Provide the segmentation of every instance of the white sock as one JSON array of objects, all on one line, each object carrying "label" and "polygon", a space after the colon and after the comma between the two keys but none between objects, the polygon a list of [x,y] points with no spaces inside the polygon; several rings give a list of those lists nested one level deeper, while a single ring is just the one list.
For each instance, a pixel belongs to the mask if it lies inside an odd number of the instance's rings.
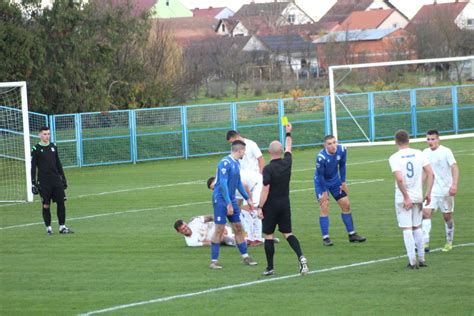
[{"label": "white sock", "polygon": [[425,244],[429,244],[430,240],[431,224],[431,219],[423,219],[422,221],[423,239],[423,240]]},{"label": "white sock", "polygon": [[417,229],[413,230],[413,235],[417,250],[418,254],[419,261],[424,261],[424,256],[425,254],[423,244],[423,234],[422,229]]},{"label": "white sock", "polygon": [[52,231],[52,227],[50,226],[48,226],[47,229],[47,231]]},{"label": "white sock", "polygon": [[410,228],[410,230],[403,230],[403,234],[405,246],[408,258],[411,265],[415,265],[416,263],[415,245],[415,241],[413,236],[413,232]]},{"label": "white sock", "polygon": [[451,244],[453,243],[454,231],[454,222],[451,218],[451,221],[445,222],[446,238],[447,243]]},{"label": "white sock", "polygon": [[60,225],[59,228],[59,230],[63,230],[61,229],[65,228],[65,225]]}]

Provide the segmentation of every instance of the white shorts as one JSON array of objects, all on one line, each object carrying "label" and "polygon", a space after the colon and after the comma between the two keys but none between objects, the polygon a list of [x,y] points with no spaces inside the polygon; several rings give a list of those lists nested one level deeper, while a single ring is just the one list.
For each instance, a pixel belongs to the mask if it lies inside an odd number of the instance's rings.
[{"label": "white shorts", "polygon": [[450,213],[454,211],[454,196],[432,196],[430,203],[430,204],[426,205],[426,202],[423,207],[435,211],[439,209],[442,213]]},{"label": "white shorts", "polygon": [[422,207],[421,203],[415,203],[411,209],[405,209],[402,203],[396,203],[395,206],[398,224],[400,228],[405,228],[418,226],[422,224]]}]

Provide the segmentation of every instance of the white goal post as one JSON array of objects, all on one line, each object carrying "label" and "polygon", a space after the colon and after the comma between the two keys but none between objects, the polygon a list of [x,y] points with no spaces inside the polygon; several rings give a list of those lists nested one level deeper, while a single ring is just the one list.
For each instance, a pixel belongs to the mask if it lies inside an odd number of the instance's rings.
[{"label": "white goal post", "polygon": [[341,100],[336,92],[336,88],[340,82],[336,84],[334,77],[334,71],[344,69],[348,70],[341,82],[353,69],[370,68],[392,66],[400,66],[420,64],[439,63],[461,62],[465,61],[474,60],[474,56],[465,56],[463,57],[435,58],[431,59],[421,59],[407,60],[383,62],[353,64],[329,66],[328,69],[330,96],[330,101],[332,134],[338,139],[338,133],[336,105],[336,98],[342,104],[349,115],[360,130],[369,143],[372,143],[367,135],[354,117]]},{"label": "white goal post", "polygon": [[[0,119],[1,124],[0,128],[3,139],[0,150],[0,159],[4,160],[2,168],[5,173],[5,177],[2,181],[6,189],[17,189],[21,193],[18,195],[0,195],[0,202],[33,202],[31,171],[30,134],[26,82],[21,82],[10,82],[0,83],[0,106],[2,109]],[[7,179],[15,177],[24,177],[26,184],[16,179]],[[16,96],[9,99],[8,94],[13,94]],[[17,165],[24,165],[24,168],[17,168]],[[13,168],[17,170],[13,172],[8,171]],[[13,187],[21,185],[20,189]],[[18,94],[18,100],[15,98]],[[22,146],[23,150],[18,147]],[[21,111],[21,115],[17,112]]]}]

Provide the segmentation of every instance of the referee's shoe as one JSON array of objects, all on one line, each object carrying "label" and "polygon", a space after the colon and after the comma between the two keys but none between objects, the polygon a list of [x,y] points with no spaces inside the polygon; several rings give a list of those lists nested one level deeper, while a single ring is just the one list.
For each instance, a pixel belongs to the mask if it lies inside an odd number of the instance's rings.
[{"label": "referee's shoe", "polygon": [[366,240],[366,238],[362,236],[360,236],[356,233],[352,233],[354,234],[349,234],[348,238],[351,243],[354,242],[365,242]]},{"label": "referee's shoe", "polygon": [[74,233],[71,229],[66,226],[62,227],[59,231],[60,234],[70,234]]}]

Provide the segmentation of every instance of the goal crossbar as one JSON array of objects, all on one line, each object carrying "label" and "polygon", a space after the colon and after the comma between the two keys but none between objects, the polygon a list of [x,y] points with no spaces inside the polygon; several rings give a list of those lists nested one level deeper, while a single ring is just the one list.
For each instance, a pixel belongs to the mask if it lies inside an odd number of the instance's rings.
[{"label": "goal crossbar", "polygon": [[[393,61],[384,62],[366,63],[355,64],[345,65],[339,65],[329,66],[328,71],[329,80],[330,96],[331,119],[332,129],[332,133],[337,139],[338,135],[337,125],[336,104],[336,95],[335,88],[341,81],[335,84],[334,79],[334,70],[343,69],[347,69],[351,70],[354,69],[367,68],[404,65],[408,65],[430,63],[460,62],[465,61],[474,60],[474,54],[469,56],[440,58],[420,59]],[[353,117],[349,110],[344,103],[342,103],[344,107],[351,117]],[[342,102],[339,97],[337,98]],[[357,124],[359,128],[361,126]],[[361,128],[362,133],[365,134],[362,130]],[[369,143],[371,141],[368,139]]]}]

